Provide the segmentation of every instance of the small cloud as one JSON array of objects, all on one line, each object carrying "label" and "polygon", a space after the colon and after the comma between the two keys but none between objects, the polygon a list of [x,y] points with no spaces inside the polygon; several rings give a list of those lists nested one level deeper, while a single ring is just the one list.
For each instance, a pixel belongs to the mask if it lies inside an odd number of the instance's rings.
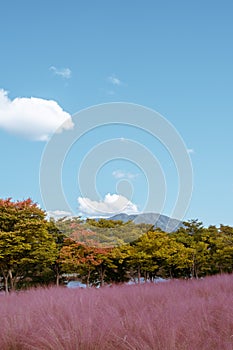
[{"label": "small cloud", "polygon": [[91,199],[82,197],[78,197],[79,209],[81,216],[98,217],[108,217],[119,213],[134,214],[138,213],[137,205],[133,203],[125,197],[117,194],[112,194],[108,193],[102,201],[92,201]]},{"label": "small cloud", "polygon": [[107,78],[108,82],[115,86],[119,86],[123,84],[122,83],[119,78],[117,78],[114,74],[112,75]]},{"label": "small cloud", "polygon": [[112,172],[113,177],[117,179],[123,179],[121,178],[132,179],[136,179],[134,178],[138,177],[139,174],[134,174],[129,172],[125,172],[121,170],[116,170]]},{"label": "small cloud", "polygon": [[187,152],[190,154],[194,154],[195,153],[193,149],[187,149]]},{"label": "small cloud", "polygon": [[48,211],[47,213],[49,217],[53,217],[55,220],[60,218],[67,217],[71,217],[72,215],[72,213],[70,212],[60,210],[56,210],[54,211]]},{"label": "small cloud", "polygon": [[126,143],[130,142],[130,140],[123,137],[119,138],[119,141],[122,142]]},{"label": "small cloud", "polygon": [[56,75],[61,76],[63,78],[67,79],[71,78],[71,74],[72,74],[71,70],[68,68],[56,68],[55,66],[51,66],[49,69]]},{"label": "small cloud", "polygon": [[56,101],[32,97],[29,98],[25,97],[18,97],[12,100],[8,97],[8,92],[0,88],[0,128],[1,128],[8,132],[22,136],[31,140],[40,141],[47,141],[52,134],[56,132],[57,133],[66,130],[72,129],[74,125],[70,114],[66,112],[60,107]]}]

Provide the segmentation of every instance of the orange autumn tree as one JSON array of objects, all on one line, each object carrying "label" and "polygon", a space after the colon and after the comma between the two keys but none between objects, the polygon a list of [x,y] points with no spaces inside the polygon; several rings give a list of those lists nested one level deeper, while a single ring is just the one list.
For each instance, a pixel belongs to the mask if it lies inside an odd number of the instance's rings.
[{"label": "orange autumn tree", "polygon": [[106,266],[107,265],[111,264],[111,259],[109,255],[110,249],[107,249],[99,247],[92,247],[84,244],[80,242],[77,242],[70,238],[68,238],[64,241],[64,245],[60,252],[60,264],[61,262],[63,272],[68,273],[76,273],[89,287],[92,274],[92,279],[95,283],[104,284],[104,277]]}]

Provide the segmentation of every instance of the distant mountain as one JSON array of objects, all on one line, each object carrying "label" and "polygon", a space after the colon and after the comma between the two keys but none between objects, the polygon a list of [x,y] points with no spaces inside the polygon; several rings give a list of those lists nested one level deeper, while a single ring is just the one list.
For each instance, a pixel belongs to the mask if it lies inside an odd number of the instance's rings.
[{"label": "distant mountain", "polygon": [[175,231],[180,227],[182,226],[182,222],[176,219],[173,219],[167,216],[155,213],[145,213],[132,215],[128,215],[124,213],[120,213],[109,218],[109,220],[120,220],[124,222],[132,221],[136,224],[144,223],[146,224],[150,224],[154,226],[154,228],[159,228],[164,231],[167,232],[171,232]]}]

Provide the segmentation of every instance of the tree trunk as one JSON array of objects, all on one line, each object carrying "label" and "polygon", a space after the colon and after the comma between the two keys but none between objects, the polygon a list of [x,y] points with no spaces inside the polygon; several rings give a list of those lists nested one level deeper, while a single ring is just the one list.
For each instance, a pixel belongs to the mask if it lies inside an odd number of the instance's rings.
[{"label": "tree trunk", "polygon": [[100,265],[100,286],[102,287],[104,284],[104,280],[105,270],[102,265],[101,267]]},{"label": "tree trunk", "polygon": [[58,272],[56,274],[56,286],[58,287],[59,286],[60,276]]},{"label": "tree trunk", "polygon": [[90,285],[90,277],[91,271],[89,268],[87,276],[87,287],[91,286]]},{"label": "tree trunk", "polygon": [[194,278],[195,276],[195,255],[193,254],[192,270],[191,274],[193,275],[190,277]]},{"label": "tree trunk", "polygon": [[140,266],[138,266],[138,284],[140,284],[141,272]]},{"label": "tree trunk", "polygon": [[8,284],[8,275],[5,275],[4,273],[4,285],[5,293],[8,294],[9,293]]},{"label": "tree trunk", "polygon": [[9,269],[8,274],[10,282],[11,291],[14,291],[15,289],[15,285],[12,273],[11,269],[10,271]]}]

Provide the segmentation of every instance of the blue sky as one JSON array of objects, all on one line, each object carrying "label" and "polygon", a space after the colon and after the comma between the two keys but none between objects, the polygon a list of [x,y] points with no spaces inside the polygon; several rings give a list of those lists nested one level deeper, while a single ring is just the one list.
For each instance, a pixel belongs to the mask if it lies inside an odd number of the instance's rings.
[{"label": "blue sky", "polygon": [[[41,158],[50,135],[62,121],[68,120],[68,124],[63,128],[62,135],[72,130],[72,115],[93,105],[112,102],[129,102],[145,106],[158,112],[170,122],[181,136],[185,143],[192,161],[194,180],[193,194],[185,219],[198,218],[206,225],[223,223],[233,225],[233,164],[232,160],[233,138],[233,44],[233,5],[232,1],[119,1],[20,1],[9,1],[1,3],[0,38],[1,51],[0,62],[0,142],[1,152],[0,197],[18,199],[30,197],[43,206],[39,182]],[[86,154],[100,143],[113,138],[131,139],[145,146],[158,158],[166,180],[167,192],[163,213],[170,216],[175,201],[178,184],[176,169],[163,145],[144,132],[122,125],[115,128],[109,125],[86,135],[76,143],[64,161],[63,188],[70,206],[74,212],[80,212],[78,197],[82,199],[77,180],[78,169]],[[146,175],[132,162],[116,159],[102,166],[95,178],[103,210],[109,202],[104,201],[109,192],[111,197],[117,193],[116,185],[119,180],[129,180],[125,194],[129,192],[131,209],[143,210],[146,202]],[[55,207],[50,210],[63,210]]]}]

